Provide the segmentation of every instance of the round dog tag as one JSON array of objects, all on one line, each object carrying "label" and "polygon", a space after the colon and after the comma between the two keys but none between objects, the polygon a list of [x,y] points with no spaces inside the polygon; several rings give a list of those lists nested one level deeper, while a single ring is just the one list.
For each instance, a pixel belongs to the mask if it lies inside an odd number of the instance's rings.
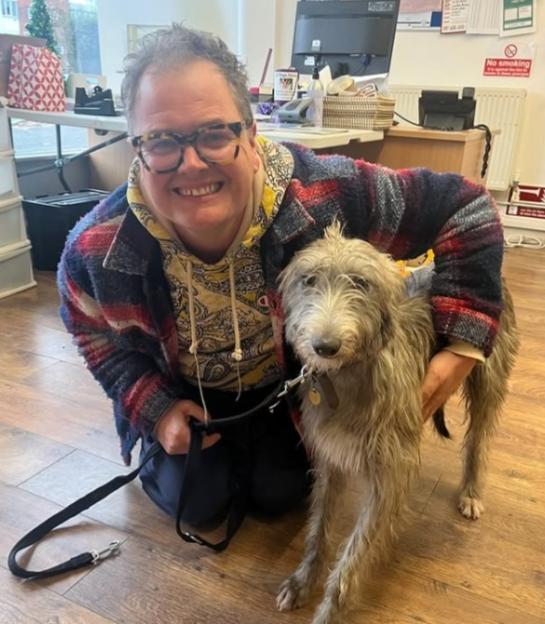
[{"label": "round dog tag", "polygon": [[310,388],[308,395],[309,399],[312,404],[312,405],[316,406],[320,405],[321,401],[321,395],[319,391],[316,387],[314,387],[314,386]]}]

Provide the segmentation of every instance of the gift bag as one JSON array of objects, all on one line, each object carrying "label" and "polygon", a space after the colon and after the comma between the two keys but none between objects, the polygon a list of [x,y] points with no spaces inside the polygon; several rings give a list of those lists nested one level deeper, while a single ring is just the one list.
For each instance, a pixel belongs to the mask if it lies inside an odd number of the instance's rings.
[{"label": "gift bag", "polygon": [[44,47],[47,40],[38,38],[25,36],[2,34],[0,32],[0,96],[7,97],[7,91],[11,57],[11,52],[12,46],[16,43],[30,45],[37,47]]},{"label": "gift bag", "polygon": [[12,106],[19,108],[40,111],[65,111],[64,87],[60,62],[57,56],[46,48],[40,48],[24,44],[14,44],[12,48],[8,88],[8,97]]}]

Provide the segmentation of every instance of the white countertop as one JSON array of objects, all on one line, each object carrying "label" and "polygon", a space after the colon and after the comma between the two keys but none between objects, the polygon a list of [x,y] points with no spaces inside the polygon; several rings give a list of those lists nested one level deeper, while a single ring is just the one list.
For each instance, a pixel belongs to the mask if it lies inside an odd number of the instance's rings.
[{"label": "white countertop", "polygon": [[120,133],[126,131],[127,127],[125,116],[108,116],[86,115],[76,114],[71,111],[61,112],[52,112],[36,111],[12,108],[6,108],[9,118],[15,118],[44,123],[91,128],[99,130],[114,131]]},{"label": "white countertop", "polygon": [[[358,142],[382,141],[384,135],[383,131],[364,130],[324,129],[309,127],[286,127],[286,125],[278,126],[264,122],[258,122],[258,133],[274,141],[288,141],[301,144],[313,149],[326,148],[345,145],[353,141]],[[44,123],[91,128],[92,129],[117,132],[121,133],[127,130],[126,120],[124,116],[104,116],[76,114],[71,111],[61,112],[46,112],[7,108],[8,117]]]}]

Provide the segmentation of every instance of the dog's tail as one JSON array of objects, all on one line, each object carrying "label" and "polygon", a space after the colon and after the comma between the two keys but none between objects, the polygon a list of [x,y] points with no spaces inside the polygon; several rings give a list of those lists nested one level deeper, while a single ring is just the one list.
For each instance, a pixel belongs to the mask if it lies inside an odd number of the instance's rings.
[{"label": "dog's tail", "polygon": [[443,406],[437,410],[433,415],[433,420],[435,428],[439,435],[446,438],[450,439],[451,437],[450,433],[445,423],[444,407]]}]

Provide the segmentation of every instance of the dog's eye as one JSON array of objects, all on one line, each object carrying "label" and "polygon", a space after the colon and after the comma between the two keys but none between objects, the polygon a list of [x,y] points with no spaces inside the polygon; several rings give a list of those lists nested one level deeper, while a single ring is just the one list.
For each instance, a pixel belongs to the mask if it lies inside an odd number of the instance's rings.
[{"label": "dog's eye", "polygon": [[362,290],[367,290],[369,287],[369,282],[364,278],[360,276],[351,276],[351,280],[354,286],[359,289]]},{"label": "dog's eye", "polygon": [[311,275],[305,275],[302,280],[304,286],[307,287],[311,287],[315,286],[317,280],[315,275],[309,274]]}]

